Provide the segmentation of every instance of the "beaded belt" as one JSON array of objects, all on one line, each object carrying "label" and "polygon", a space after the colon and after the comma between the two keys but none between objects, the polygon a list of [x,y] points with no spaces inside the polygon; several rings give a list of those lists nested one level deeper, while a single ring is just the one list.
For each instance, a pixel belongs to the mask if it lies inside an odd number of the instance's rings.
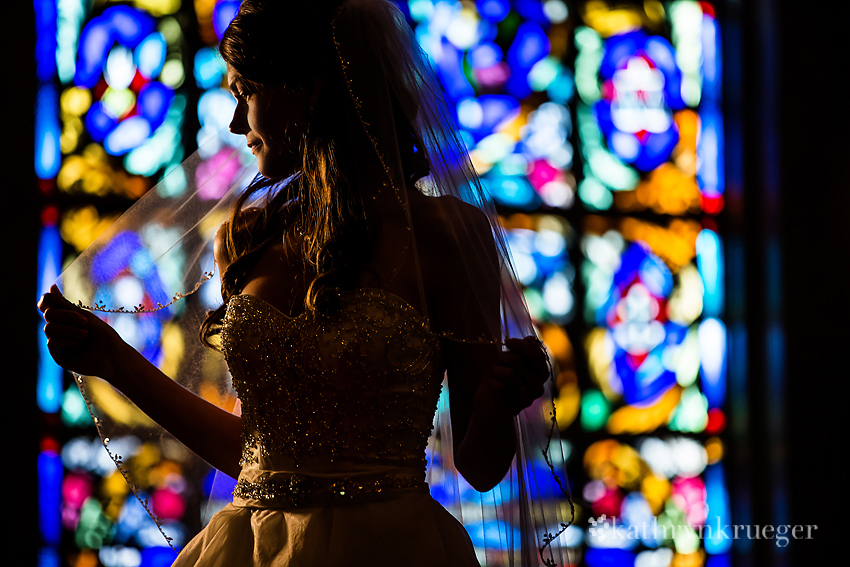
[{"label": "beaded belt", "polygon": [[276,508],[298,508],[361,502],[393,497],[398,491],[419,488],[427,492],[427,483],[416,477],[387,474],[374,474],[351,477],[326,477],[305,475],[295,473],[287,475],[278,474],[282,478],[264,479],[254,482],[239,479],[233,493],[234,499],[253,501]]}]

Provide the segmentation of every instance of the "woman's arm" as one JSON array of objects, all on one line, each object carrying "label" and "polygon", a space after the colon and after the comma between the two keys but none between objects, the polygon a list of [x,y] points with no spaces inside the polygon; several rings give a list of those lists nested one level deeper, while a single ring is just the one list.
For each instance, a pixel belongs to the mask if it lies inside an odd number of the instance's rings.
[{"label": "woman's arm", "polygon": [[485,371],[491,367],[498,353],[497,345],[466,345],[449,340],[443,342],[443,354],[450,363],[447,371],[448,375],[455,467],[476,490],[483,492],[489,490],[502,479],[510,466],[515,452],[516,440],[512,414],[492,411],[492,400],[475,394],[488,390],[481,388]]},{"label": "woman's arm", "polygon": [[504,343],[508,350],[500,351],[498,345],[453,343],[444,340],[444,351],[452,362],[448,369],[455,465],[471,486],[482,492],[489,490],[499,483],[510,468],[516,449],[516,436],[514,417],[544,393],[544,385],[548,373],[545,355],[535,339],[528,337],[524,339],[509,339]]},{"label": "woman's arm", "polygon": [[233,478],[237,478],[240,472],[241,444],[241,417],[220,408],[188,390],[164,374],[128,344],[127,352],[111,376],[103,377],[131,400],[147,415],[209,464]]},{"label": "woman's arm", "polygon": [[163,427],[209,464],[233,477],[238,476],[241,453],[241,418],[211,404],[170,379],[118,336],[114,330],[95,315],[68,302],[55,286],[39,301],[39,309],[44,313],[49,351],[56,362],[70,371],[103,378],[124,394],[154,421]]},{"label": "woman's arm", "polygon": [[[437,297],[438,329],[469,340],[446,339],[441,343],[449,384],[455,465],[467,481],[479,491],[489,490],[499,482],[510,468],[516,449],[514,417],[542,394],[548,370],[545,354],[535,339],[510,339],[505,342],[506,351],[497,343],[501,336],[500,304],[501,290],[499,258],[487,219],[478,209],[460,203],[456,210],[461,217],[450,223],[445,232],[450,234],[451,227],[462,227],[467,233],[452,235],[454,241],[440,246],[439,262],[431,265],[440,273]],[[465,258],[449,252],[458,248],[459,244],[471,248]],[[492,338],[494,342],[475,342],[478,337]],[[469,278],[458,278],[455,274],[467,274]]]}]

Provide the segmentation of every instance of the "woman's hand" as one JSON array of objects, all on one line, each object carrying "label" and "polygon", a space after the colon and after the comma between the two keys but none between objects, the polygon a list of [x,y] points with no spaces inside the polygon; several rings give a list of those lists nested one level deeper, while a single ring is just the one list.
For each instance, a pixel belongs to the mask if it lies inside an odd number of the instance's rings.
[{"label": "woman's hand", "polygon": [[541,343],[534,337],[529,336],[522,339],[506,339],[505,344],[507,350],[500,353],[492,367],[485,374],[475,395],[474,406],[492,416],[514,416],[529,406],[544,393],[544,386],[550,372],[547,355]]},{"label": "woman's hand", "polygon": [[70,371],[85,375],[97,376],[109,380],[115,375],[115,362],[131,348],[120,337],[116,331],[94,314],[75,305],[64,298],[55,284],[48,293],[44,294],[38,304],[38,308],[42,311],[46,324],[44,328],[49,352],[57,364]]}]

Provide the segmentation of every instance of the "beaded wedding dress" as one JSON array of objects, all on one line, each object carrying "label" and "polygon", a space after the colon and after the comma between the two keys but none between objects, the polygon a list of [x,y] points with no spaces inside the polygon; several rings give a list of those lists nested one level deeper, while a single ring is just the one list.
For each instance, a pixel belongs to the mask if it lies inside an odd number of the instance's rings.
[{"label": "beaded wedding dress", "polygon": [[401,298],[381,290],[366,288],[343,292],[334,313],[305,313],[292,319],[256,296],[239,294],[229,300],[220,340],[242,404],[242,467],[232,501],[184,548],[174,566],[261,566],[366,565],[478,566],[472,544],[463,526],[430,496],[425,480],[425,451],[439,397],[443,372],[439,338],[432,334],[422,316]]}]

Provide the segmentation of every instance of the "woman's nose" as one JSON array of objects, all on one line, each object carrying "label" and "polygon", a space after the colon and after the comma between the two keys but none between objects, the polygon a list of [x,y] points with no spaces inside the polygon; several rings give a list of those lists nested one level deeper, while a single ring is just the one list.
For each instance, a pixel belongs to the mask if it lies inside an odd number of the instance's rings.
[{"label": "woman's nose", "polygon": [[243,135],[247,134],[249,130],[247,123],[245,108],[243,108],[244,104],[240,101],[238,102],[231,121],[229,127],[230,132],[234,134]]}]

